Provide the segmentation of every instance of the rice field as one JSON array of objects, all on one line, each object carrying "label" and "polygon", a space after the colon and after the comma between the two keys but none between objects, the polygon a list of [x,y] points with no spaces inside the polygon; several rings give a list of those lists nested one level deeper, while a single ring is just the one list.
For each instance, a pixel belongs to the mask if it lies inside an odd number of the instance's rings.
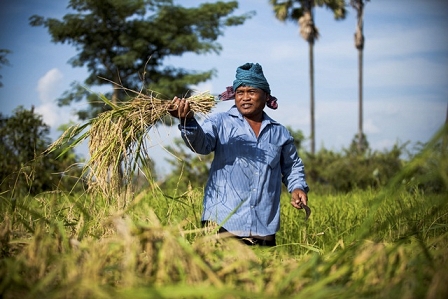
[{"label": "rice field", "polygon": [[[135,194],[125,193],[126,199],[100,192],[87,192],[83,194],[69,194],[58,191],[43,193],[35,197],[7,198],[0,194],[0,299],[25,298],[105,298],[137,299],[142,298],[310,298],[448,298],[448,159],[444,131],[443,139],[437,138],[383,189],[354,191],[347,194],[322,195],[312,191],[309,195],[309,205],[313,211],[310,218],[306,221],[304,212],[291,208],[288,194],[283,194],[281,202],[281,228],[278,234],[276,248],[249,247],[236,240],[218,236],[212,229],[202,229],[200,222],[203,190],[162,190],[149,179],[149,187]],[[437,177],[441,192],[428,191],[424,188]]]},{"label": "rice field", "polygon": [[321,196],[310,194],[311,217],[306,222],[303,211],[293,210],[285,193],[282,199],[282,227],[278,235],[278,246],[271,248],[248,247],[234,240],[220,238],[212,231],[203,230],[200,225],[202,190],[191,190],[173,199],[155,186],[136,195],[130,205],[123,209],[120,204],[100,195],[85,194],[77,196],[54,192],[15,200],[1,199],[0,239],[1,243],[0,276],[0,298],[245,298],[444,298],[448,293],[448,210],[446,193],[426,195],[417,189],[409,189],[405,184],[401,187],[379,191],[359,191],[343,195]]}]

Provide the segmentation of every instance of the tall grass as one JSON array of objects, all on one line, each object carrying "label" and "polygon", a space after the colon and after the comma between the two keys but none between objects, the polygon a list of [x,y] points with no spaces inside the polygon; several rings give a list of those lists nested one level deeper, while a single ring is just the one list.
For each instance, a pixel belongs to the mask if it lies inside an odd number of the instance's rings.
[{"label": "tall grass", "polygon": [[[446,151],[435,151],[431,145],[418,156],[383,190],[356,191],[349,194],[322,196],[310,193],[310,205],[314,212],[306,222],[304,212],[291,208],[287,194],[283,194],[281,203],[282,225],[278,235],[278,246],[271,248],[248,247],[235,240],[221,238],[200,226],[202,190],[190,190],[182,194],[165,194],[154,185],[135,196],[131,204],[124,207],[117,202],[96,194],[69,195],[59,192],[45,193],[35,197],[27,197],[16,200],[1,198],[0,207],[1,218],[0,229],[0,298],[270,298],[445,298],[448,294],[448,208],[446,192],[426,192],[422,187],[434,173],[440,173],[446,188],[448,184],[443,178],[448,162]],[[431,171],[419,174],[415,169],[426,169],[429,163]]]}]

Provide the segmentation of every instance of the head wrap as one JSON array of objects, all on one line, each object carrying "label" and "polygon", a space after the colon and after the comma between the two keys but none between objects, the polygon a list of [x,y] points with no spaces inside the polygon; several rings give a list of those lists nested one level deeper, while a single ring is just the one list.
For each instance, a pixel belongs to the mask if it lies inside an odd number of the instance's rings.
[{"label": "head wrap", "polygon": [[235,91],[238,87],[243,86],[249,86],[259,88],[263,90],[268,93],[268,97],[267,106],[273,109],[277,109],[278,105],[277,102],[277,98],[270,95],[270,88],[268,83],[263,73],[261,65],[257,63],[247,63],[237,68],[236,73],[236,77],[233,82],[233,86],[226,87],[226,91],[220,94],[219,99],[224,101],[236,98],[235,97]]},{"label": "head wrap", "polygon": [[259,88],[270,94],[270,88],[268,83],[263,73],[261,65],[257,63],[253,64],[254,63],[247,63],[237,68],[236,73],[236,77],[233,83],[233,90],[235,90],[239,87],[243,85],[248,86]]}]

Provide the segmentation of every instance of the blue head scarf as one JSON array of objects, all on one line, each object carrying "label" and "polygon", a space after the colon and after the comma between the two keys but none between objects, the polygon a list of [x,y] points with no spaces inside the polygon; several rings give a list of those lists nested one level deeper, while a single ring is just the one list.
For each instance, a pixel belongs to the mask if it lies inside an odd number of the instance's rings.
[{"label": "blue head scarf", "polygon": [[243,85],[248,86],[259,88],[270,94],[270,88],[268,83],[263,73],[262,66],[257,63],[247,63],[237,68],[236,73],[236,78],[233,82],[233,89],[235,92],[237,88]]},{"label": "blue head scarf", "polygon": [[228,86],[224,92],[219,95],[219,99],[224,101],[228,100],[235,99],[235,92],[237,88],[243,85],[253,87],[259,88],[263,90],[268,93],[267,106],[272,109],[278,109],[277,98],[270,94],[270,88],[268,83],[263,73],[261,65],[257,63],[247,63],[237,68],[236,74],[236,78],[233,82],[233,86]]}]

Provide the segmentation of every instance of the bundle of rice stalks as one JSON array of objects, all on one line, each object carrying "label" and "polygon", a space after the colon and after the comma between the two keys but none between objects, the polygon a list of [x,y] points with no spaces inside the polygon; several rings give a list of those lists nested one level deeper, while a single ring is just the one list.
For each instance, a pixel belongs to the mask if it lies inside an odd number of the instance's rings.
[{"label": "bundle of rice stalks", "polygon": [[[136,96],[129,101],[116,104],[107,99],[104,95],[100,96],[101,100],[111,108],[82,125],[75,125],[66,130],[59,139],[54,142],[47,151],[47,153],[69,142],[68,149],[74,147],[89,137],[89,150],[90,158],[85,165],[85,171],[89,188],[98,188],[106,195],[117,195],[120,191],[120,186],[126,186],[129,182],[139,163],[146,163],[149,158],[145,145],[145,141],[148,137],[149,130],[162,120],[169,115],[169,111],[174,109],[170,100],[164,100],[154,97],[152,93],[148,95],[135,91]],[[188,98],[192,112],[205,115],[210,112],[216,103],[214,96],[207,92],[195,94]],[[77,135],[81,136],[74,140]]]}]

